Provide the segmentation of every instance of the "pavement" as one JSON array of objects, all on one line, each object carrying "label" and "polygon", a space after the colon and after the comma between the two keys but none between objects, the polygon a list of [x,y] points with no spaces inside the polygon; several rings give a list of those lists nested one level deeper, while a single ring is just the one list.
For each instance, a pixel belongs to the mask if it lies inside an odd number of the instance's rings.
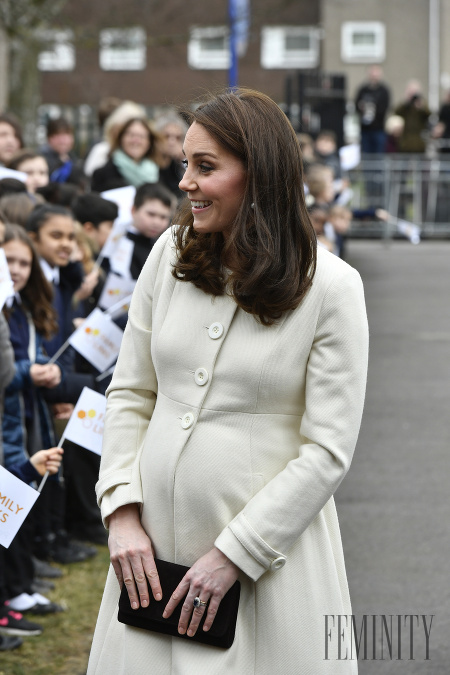
[{"label": "pavement", "polygon": [[353,610],[358,633],[367,624],[367,650],[361,642],[359,660],[359,675],[448,675],[450,671],[450,585],[449,581],[450,533],[450,241],[424,242],[417,246],[401,241],[390,242],[351,240],[348,244],[347,261],[360,272],[364,282],[371,338],[367,395],[360,436],[351,468],[336,495]]}]

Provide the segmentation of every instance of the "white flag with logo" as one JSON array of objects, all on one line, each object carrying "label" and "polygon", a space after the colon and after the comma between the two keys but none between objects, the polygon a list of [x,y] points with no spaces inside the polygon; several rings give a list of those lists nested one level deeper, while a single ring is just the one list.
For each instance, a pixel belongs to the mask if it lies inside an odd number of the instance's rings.
[{"label": "white flag with logo", "polygon": [[40,493],[28,485],[8,471],[4,467],[0,466],[0,544],[6,548],[8,548],[25,520]]},{"label": "white flag with logo", "polygon": [[10,274],[8,265],[4,250],[0,247],[0,312],[6,300],[6,299],[14,294],[14,289]]},{"label": "white flag with logo", "polygon": [[107,309],[123,300],[133,293],[134,288],[136,284],[135,280],[130,279],[119,276],[111,272],[109,273],[102,291],[98,304],[102,309]]},{"label": "white flag with logo", "polygon": [[117,204],[119,208],[119,213],[107,240],[100,252],[99,259],[108,258],[111,256],[119,242],[127,230],[128,225],[133,221],[131,210],[134,202],[136,188],[132,186],[126,186],[126,187],[105,191],[101,193],[102,197]]},{"label": "white flag with logo", "polygon": [[123,332],[112,320],[110,316],[102,312],[100,309],[96,308],[85,320],[81,326],[70,336],[69,343],[97,369],[102,372],[111,366],[118,356],[122,339]]},{"label": "white flag with logo", "polygon": [[118,216],[115,222],[125,223],[127,225],[132,222],[132,209],[136,192],[136,188],[133,186],[125,186],[125,187],[108,190],[100,193],[103,198],[116,203],[119,208]]},{"label": "white flag with logo", "polygon": [[99,455],[101,455],[104,425],[104,419],[106,407],[106,397],[91,389],[84,387],[74,409],[74,410],[64,431],[64,438],[73,442]]},{"label": "white flag with logo", "polygon": [[131,240],[124,236],[121,238],[110,257],[110,267],[113,272],[126,278],[131,279],[130,269],[135,243]]},{"label": "white flag with logo", "polygon": [[113,254],[115,249],[125,234],[127,230],[129,223],[116,220],[110,232],[106,241],[99,254],[98,260],[103,260],[104,258],[108,258]]}]

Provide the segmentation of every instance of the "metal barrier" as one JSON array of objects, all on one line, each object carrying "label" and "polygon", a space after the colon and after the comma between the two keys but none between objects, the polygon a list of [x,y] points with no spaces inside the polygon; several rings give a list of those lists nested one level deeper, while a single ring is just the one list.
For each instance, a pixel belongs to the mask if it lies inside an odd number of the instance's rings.
[{"label": "metal barrier", "polygon": [[373,207],[386,209],[391,217],[388,223],[369,221],[353,221],[350,236],[378,236],[389,238],[395,234],[395,221],[400,218],[410,221],[419,226],[423,237],[443,237],[450,236],[450,156],[443,154],[438,158],[430,159],[423,155],[382,155],[371,158],[364,157],[357,168],[349,172],[353,197],[351,204],[352,208],[363,209]]}]

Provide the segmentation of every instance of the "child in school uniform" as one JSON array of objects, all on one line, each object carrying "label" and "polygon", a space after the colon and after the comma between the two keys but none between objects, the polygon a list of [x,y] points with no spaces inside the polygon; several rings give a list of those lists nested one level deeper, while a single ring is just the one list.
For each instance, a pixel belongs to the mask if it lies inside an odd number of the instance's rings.
[{"label": "child in school uniform", "polygon": [[[106,242],[113,226],[114,222],[118,215],[118,207],[115,203],[105,199],[95,193],[89,193],[77,197],[72,204],[71,208],[76,219],[82,227],[92,252],[93,258],[97,259],[99,253]],[[106,273],[104,269],[100,267],[98,282],[95,287],[88,297],[84,300],[80,315],[87,317],[96,306],[100,297],[106,278]]]},{"label": "child in school uniform", "polygon": [[[136,191],[132,213],[132,222],[125,237],[133,243],[129,266],[129,277],[136,281],[142,269],[154,244],[158,238],[169,226],[174,205],[174,196],[161,184],[153,184],[147,183],[140,186]],[[111,268],[114,272],[114,255],[110,260]]]},{"label": "child in school uniform", "polygon": [[[53,338],[43,343],[48,355],[53,356],[62,347],[73,331],[73,318],[72,297],[83,281],[83,271],[80,263],[72,263],[71,259],[75,246],[75,222],[71,211],[62,206],[45,204],[35,208],[27,220],[27,230],[33,241],[40,259],[41,268],[53,288],[53,305],[56,311],[57,331]],[[45,558],[62,563],[81,561],[97,553],[96,549],[76,542],[69,541],[66,529],[66,492],[59,483],[54,482],[52,486],[54,493],[52,502],[54,506],[54,530],[49,541],[39,543]],[[84,387],[95,389],[95,381],[93,375],[75,372],[75,351],[69,346],[58,359],[65,369],[65,379],[59,386],[46,392],[46,400],[53,405],[55,419],[68,419]],[[75,470],[71,475],[82,481],[81,471]],[[66,453],[64,462],[66,465],[70,453]]]},{"label": "child in school uniform", "polygon": [[[35,472],[27,460],[42,448],[55,445],[51,418],[41,392],[45,389],[55,387],[61,381],[61,371],[59,365],[49,363],[42,349],[42,339],[56,329],[55,314],[51,304],[52,292],[41,271],[37,255],[23,228],[16,225],[8,225],[5,230],[4,249],[14,287],[14,296],[7,300],[4,313],[8,323],[15,361],[13,378],[5,389],[2,428],[5,467],[24,478],[35,480]],[[4,554],[5,570],[4,584],[8,593],[8,611],[31,611],[43,614],[62,610],[59,606],[52,603],[43,596],[33,591],[35,572],[32,556],[33,550],[33,532],[49,528],[50,512],[44,499],[33,511],[16,536],[13,542]],[[0,616],[0,621],[5,625],[9,618]]]}]

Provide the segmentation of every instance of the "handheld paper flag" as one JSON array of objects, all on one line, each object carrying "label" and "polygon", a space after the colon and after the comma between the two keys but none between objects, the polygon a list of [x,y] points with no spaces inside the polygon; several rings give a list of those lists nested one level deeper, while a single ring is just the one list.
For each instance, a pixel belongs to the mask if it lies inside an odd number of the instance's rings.
[{"label": "handheld paper flag", "polygon": [[6,470],[4,467],[0,466],[0,544],[6,548],[8,548],[30,511],[35,502],[39,496],[38,492]]},{"label": "handheld paper flag", "polygon": [[27,174],[23,172],[14,170],[1,166],[0,169],[0,179],[9,178],[13,178],[22,182],[26,183],[27,178]]},{"label": "handheld paper flag", "polygon": [[14,294],[14,290],[13,283],[11,279],[8,265],[4,251],[1,247],[0,250],[0,312],[6,300],[6,299]]},{"label": "handheld paper flag", "polygon": [[125,187],[108,190],[101,193],[102,197],[117,204],[119,208],[119,215],[115,222],[124,223],[127,225],[132,222],[132,209],[136,192],[136,188],[132,186],[125,186]]},{"label": "handheld paper flag", "polygon": [[100,309],[96,308],[86,319],[80,328],[79,328],[70,336],[69,341],[71,345],[95,367],[101,372],[105,371],[114,362],[118,355],[123,334],[123,331],[114,323],[109,315],[103,313]]},{"label": "handheld paper flag", "polygon": [[122,237],[118,243],[110,257],[110,262],[111,270],[117,274],[129,279],[131,278],[130,269],[131,262],[134,249],[134,242],[126,237]]},{"label": "handheld paper flag", "polygon": [[136,284],[136,281],[119,276],[113,273],[109,273],[101,295],[98,304],[102,309],[107,309],[126,298],[132,293]]},{"label": "handheld paper flag", "polygon": [[106,411],[106,397],[86,387],[84,387],[64,432],[64,438],[73,442],[99,455],[101,454],[103,436],[105,409]]},{"label": "handheld paper flag", "polygon": [[113,227],[110,232],[106,241],[99,254],[97,263],[105,258],[109,258],[113,253],[116,247],[126,232],[128,224],[127,222],[121,222],[117,219],[114,223]]}]

